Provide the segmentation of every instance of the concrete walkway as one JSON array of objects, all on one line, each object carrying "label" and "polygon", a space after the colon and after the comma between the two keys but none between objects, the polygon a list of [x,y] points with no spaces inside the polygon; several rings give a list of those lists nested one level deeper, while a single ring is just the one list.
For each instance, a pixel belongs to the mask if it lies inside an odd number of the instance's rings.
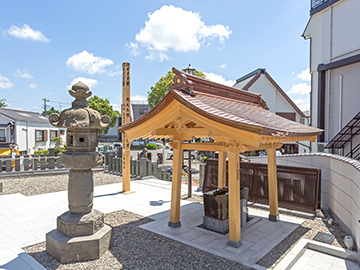
[{"label": "concrete walkway", "polygon": [[[33,196],[26,196],[19,194],[6,195],[0,196],[0,269],[16,270],[37,269],[45,269],[40,265],[30,256],[20,248],[45,241],[45,237],[46,233],[56,228],[56,219],[59,215],[68,210],[67,191]],[[123,209],[144,216],[150,216],[170,210],[171,190],[171,182],[160,181],[155,178],[151,178],[144,180],[131,182],[131,189],[137,192],[131,194],[125,195],[118,193],[122,188],[122,183],[95,187],[94,194],[94,208],[104,213],[108,213]],[[182,194],[187,194],[187,186],[183,184]],[[181,205],[187,205],[189,202],[182,200]],[[193,194],[197,193],[197,188],[194,186]]]},{"label": "concrete walkway", "polygon": [[[242,246],[237,249],[227,245],[228,235],[222,235],[197,227],[202,223],[203,205],[181,200],[181,227],[176,229],[168,227],[171,192],[171,182],[161,181],[155,178],[150,177],[146,179],[131,182],[131,189],[137,192],[126,195],[117,192],[122,189],[121,183],[95,187],[94,200],[94,208],[103,212],[108,213],[122,209],[154,219],[155,221],[142,225],[142,228],[217,255],[261,270],[255,263],[267,253],[304,221],[302,219],[285,216],[280,217],[281,221],[276,223],[267,220],[268,212],[250,209],[250,215],[256,217],[242,231]],[[56,227],[56,217],[68,210],[67,205],[67,191],[26,197],[20,194],[4,195],[0,197],[0,269],[45,269],[29,255],[22,250],[23,247],[45,241],[45,234]],[[187,186],[183,185],[181,194],[187,194]],[[201,194],[195,186],[193,190],[194,194]]]}]

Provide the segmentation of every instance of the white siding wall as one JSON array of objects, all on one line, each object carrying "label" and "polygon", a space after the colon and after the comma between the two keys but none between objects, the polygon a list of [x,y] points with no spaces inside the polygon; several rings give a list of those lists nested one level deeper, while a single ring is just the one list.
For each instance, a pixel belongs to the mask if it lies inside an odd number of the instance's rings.
[{"label": "white siding wall", "polygon": [[[50,139],[50,131],[55,130],[60,130],[57,128],[53,127],[49,124],[45,123],[34,123],[18,122],[16,125],[17,138],[17,142],[20,151],[26,151],[30,154],[37,150],[41,150],[51,148],[55,146],[53,142]],[[43,142],[36,142],[35,134],[36,130],[47,130],[47,140]],[[65,135],[62,135],[63,142],[65,143]]]},{"label": "white siding wall", "polygon": [[[359,14],[360,6],[360,1],[356,0],[343,0],[312,16],[304,33],[304,37],[311,38],[310,47],[310,70],[312,74],[312,126],[318,127],[317,115],[318,117],[318,75],[317,68],[319,64],[326,64],[346,58],[360,53],[360,18]],[[360,64],[355,64],[326,72],[326,91],[325,126],[325,141],[328,142],[340,131],[339,124],[339,90],[340,86],[339,77],[343,74],[343,114],[342,125],[345,125],[359,110],[360,91],[359,89],[360,81],[359,77],[360,69]]]}]

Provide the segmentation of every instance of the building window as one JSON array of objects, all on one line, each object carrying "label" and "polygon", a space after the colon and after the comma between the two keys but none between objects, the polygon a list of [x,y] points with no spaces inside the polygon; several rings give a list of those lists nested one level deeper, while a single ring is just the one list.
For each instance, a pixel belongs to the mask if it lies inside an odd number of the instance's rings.
[{"label": "building window", "polygon": [[139,112],[140,115],[144,115],[149,111],[146,109],[140,109]]},{"label": "building window", "polygon": [[65,135],[65,130],[60,130],[60,135]]},{"label": "building window", "polygon": [[5,129],[0,129],[0,142],[6,142]]},{"label": "building window", "polygon": [[47,141],[47,130],[36,130],[35,133],[35,138],[36,142],[40,142]]},{"label": "building window", "polygon": [[55,137],[59,137],[57,135],[57,131],[55,130],[51,130],[50,133],[50,140],[53,141]]}]

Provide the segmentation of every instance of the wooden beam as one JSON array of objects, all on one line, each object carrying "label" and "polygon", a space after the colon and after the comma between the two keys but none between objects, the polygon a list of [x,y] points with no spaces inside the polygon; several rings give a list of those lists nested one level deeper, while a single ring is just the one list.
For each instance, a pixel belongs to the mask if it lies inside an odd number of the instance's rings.
[{"label": "wooden beam", "polygon": [[261,144],[257,147],[253,147],[249,146],[247,150],[248,151],[252,151],[268,149],[275,147],[275,149],[277,149],[281,148],[283,144],[281,143],[277,143],[275,144]]},{"label": "wooden beam", "polygon": [[182,146],[184,150],[191,150],[208,151],[213,151],[226,152],[226,147],[224,143],[220,142],[211,142],[209,143],[183,143]]},{"label": "wooden beam", "polygon": [[177,227],[181,226],[180,219],[180,210],[181,188],[182,165],[183,152],[182,145],[180,140],[179,140],[172,142],[172,146],[174,150],[173,159],[173,166],[172,183],[171,204],[171,208],[169,226],[173,227]]},{"label": "wooden beam", "polygon": [[226,186],[226,152],[219,152],[218,165],[218,188],[220,189]]},{"label": "wooden beam", "polygon": [[241,227],[240,204],[240,165],[238,148],[235,144],[229,149],[233,150],[228,152],[229,158],[228,165],[229,163],[229,171],[228,169],[229,175],[229,238],[228,245],[235,247],[239,247],[241,244]]},{"label": "wooden beam", "polygon": [[[203,128],[186,128],[184,132],[180,134],[183,136],[200,137],[207,137],[208,135],[208,130],[207,130]],[[153,131],[152,130],[152,135],[169,136],[179,135],[175,128],[160,128]]]},{"label": "wooden beam", "polygon": [[270,209],[269,220],[273,221],[277,221],[279,219],[278,206],[278,191],[277,178],[276,149],[275,145],[271,148],[267,149],[268,165],[268,181],[269,203]]}]

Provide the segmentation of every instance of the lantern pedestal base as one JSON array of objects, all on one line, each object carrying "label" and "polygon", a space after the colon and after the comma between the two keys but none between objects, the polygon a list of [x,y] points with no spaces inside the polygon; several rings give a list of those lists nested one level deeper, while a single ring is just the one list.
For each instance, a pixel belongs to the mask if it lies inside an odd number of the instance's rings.
[{"label": "lantern pedestal base", "polygon": [[107,225],[103,225],[105,226],[93,235],[85,236],[68,237],[60,233],[56,229],[46,234],[46,252],[56,259],[62,263],[67,263],[90,260],[99,259],[107,250],[113,246],[114,242],[112,231],[112,228]]}]

